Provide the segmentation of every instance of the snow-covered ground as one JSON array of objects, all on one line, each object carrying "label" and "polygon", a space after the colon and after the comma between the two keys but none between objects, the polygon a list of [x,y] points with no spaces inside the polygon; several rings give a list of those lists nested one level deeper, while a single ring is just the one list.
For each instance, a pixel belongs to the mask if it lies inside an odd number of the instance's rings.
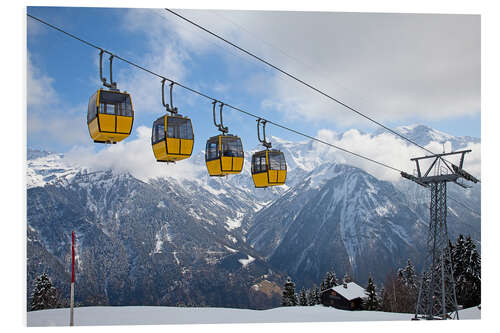
[{"label": "snow-covered ground", "polygon": [[[351,321],[408,321],[412,319],[412,314],[360,311],[345,311],[319,305],[311,307],[284,307],[266,310],[231,309],[227,308],[194,308],[172,307],[149,307],[145,306],[129,307],[89,307],[75,308],[74,313],[75,326],[100,325],[147,325],[176,324],[209,324],[232,323],[275,323],[298,322],[328,322]],[[27,315],[27,323],[28,327],[39,326],[68,326],[69,320],[69,309],[55,309],[30,312]],[[459,311],[460,319],[481,319],[480,310],[476,307]]]}]

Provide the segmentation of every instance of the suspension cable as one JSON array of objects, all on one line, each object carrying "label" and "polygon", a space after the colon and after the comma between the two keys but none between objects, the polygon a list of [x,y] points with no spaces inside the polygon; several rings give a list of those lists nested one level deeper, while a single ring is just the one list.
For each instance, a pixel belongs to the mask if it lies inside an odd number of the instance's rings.
[{"label": "suspension cable", "polygon": [[433,155],[435,154],[430,150],[383,124],[369,116],[350,106],[338,99],[333,97],[325,92],[306,82],[294,75],[269,62],[264,59],[226,39],[193,21],[168,8],[164,8],[165,10],[202,30],[235,48],[287,76],[311,89],[329,99],[337,103],[351,111],[381,127],[387,131],[403,139]]},{"label": "suspension cable", "polygon": [[469,206],[454,198],[448,194],[447,198],[450,199],[463,207],[473,213],[481,217],[481,214],[473,209],[469,207]]},{"label": "suspension cable", "polygon": [[[150,70],[109,51],[68,32],[32,15],[27,14],[27,16],[60,32],[93,48],[104,51],[104,52],[114,56],[114,58],[119,59],[132,66],[165,80],[205,98],[213,101],[222,102],[222,101],[175,81]],[[223,102],[225,106],[234,110],[240,112],[257,119],[262,119],[278,127],[304,137],[326,145],[363,159],[387,168],[399,173],[404,172],[399,169],[378,161],[333,144],[299,131],[280,124],[249,112],[225,102]]]},{"label": "suspension cable", "polygon": [[[105,52],[139,69],[170,82],[172,85],[176,85],[214,102],[218,102],[223,103],[223,102],[182,84],[165,77],[139,65],[102,48],[77,36],[55,26],[28,13],[27,16],[49,27],[62,33],[91,47]],[[325,141],[311,136],[302,132],[293,129],[272,121],[266,119],[231,105],[224,102],[224,105],[236,111],[240,112],[257,119],[261,119],[278,127],[304,137],[326,145],[374,163],[400,173],[404,171],[378,161]],[[469,207],[458,200],[450,196],[447,197],[466,208],[480,217],[482,215]]]}]

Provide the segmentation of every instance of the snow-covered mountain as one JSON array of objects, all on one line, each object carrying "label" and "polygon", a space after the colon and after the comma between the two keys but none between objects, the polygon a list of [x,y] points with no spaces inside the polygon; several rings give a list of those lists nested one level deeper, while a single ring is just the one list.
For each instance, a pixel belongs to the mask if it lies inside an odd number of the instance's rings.
[{"label": "snow-covered mountain", "polygon": [[[48,272],[57,286],[66,295],[68,291],[70,234],[73,229],[77,234],[78,287],[76,298],[79,303],[98,305],[135,305],[139,304],[160,305],[190,304],[239,307],[266,308],[279,305],[280,295],[278,285],[282,284],[282,277],[273,271],[255,250],[245,244],[233,229],[238,227],[238,220],[246,213],[255,209],[251,202],[243,200],[236,201],[222,193],[214,196],[213,189],[207,190],[193,182],[181,183],[174,179],[155,179],[146,184],[127,173],[115,173],[110,170],[90,172],[83,168],[66,180],[28,188],[28,296],[36,275],[43,271]],[[261,289],[260,285],[275,286]]]},{"label": "snow-covered mountain", "polygon": [[[432,142],[442,143],[451,142],[452,146],[451,150],[457,150],[465,147],[471,143],[480,143],[480,139],[468,136],[457,137],[429,127],[421,124],[413,124],[415,125],[400,126],[395,128],[395,131],[415,142],[420,145],[425,146]],[[387,133],[384,129],[379,129],[373,135],[378,135],[382,133]]]},{"label": "snow-covered mountain", "polygon": [[[326,271],[333,268],[340,274],[348,273],[364,283],[370,274],[378,281],[383,281],[391,268],[403,267],[408,257],[419,266],[421,262],[427,236],[429,197],[418,204],[410,205],[408,197],[391,183],[379,180],[367,173],[355,167],[339,164],[324,164],[310,173],[301,184],[286,192],[277,200],[254,215],[248,226],[247,241],[266,258],[274,267],[293,276],[298,285],[309,286],[319,281]],[[448,222],[450,237],[454,238],[460,233],[469,234],[479,238],[480,217],[466,211],[455,202],[450,202]]]},{"label": "snow-covered mountain", "polygon": [[63,154],[56,154],[41,150],[33,149],[28,149],[27,156],[27,188],[38,187],[42,187],[49,184],[54,184],[60,182],[68,182],[77,173],[82,170],[82,168],[73,166],[65,160]]},{"label": "snow-covered mountain", "polygon": [[[301,287],[319,283],[325,272],[333,267],[339,276],[348,271],[356,280],[363,284],[370,273],[381,284],[387,273],[403,265],[409,256],[418,265],[422,259],[429,208],[428,192],[405,179],[394,183],[383,181],[356,167],[338,163],[329,155],[329,160],[313,142],[290,142],[272,137],[273,147],[285,152],[288,167],[287,186],[265,189],[255,189],[250,175],[251,154],[260,147],[246,152],[243,174],[222,178],[210,178],[204,171],[192,178],[182,180],[166,177],[141,181],[129,173],[104,170],[97,171],[71,162],[64,155],[28,149],[27,174],[28,198],[28,296],[36,275],[43,271],[49,272],[62,292],[68,293],[68,287],[70,232],[76,230],[78,238],[79,285],[77,300],[86,304],[145,305],[174,305],[181,302],[220,306],[266,308],[279,305],[281,284],[289,274]],[[453,239],[459,232],[480,239],[480,186],[465,191],[451,184],[448,191],[456,199],[469,205],[470,210],[454,201],[449,201],[449,234]],[[460,148],[470,142],[479,143],[479,139],[457,138],[420,126],[405,126],[405,135],[424,141],[444,138]],[[205,164],[202,152],[191,157],[193,163]]]}]

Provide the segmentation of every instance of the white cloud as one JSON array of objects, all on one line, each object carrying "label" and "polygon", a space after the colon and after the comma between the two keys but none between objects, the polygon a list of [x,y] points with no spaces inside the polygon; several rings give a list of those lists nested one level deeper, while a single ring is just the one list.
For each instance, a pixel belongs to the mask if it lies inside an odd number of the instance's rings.
[{"label": "white cloud", "polygon": [[44,28],[41,23],[29,17],[26,17],[26,32],[29,38],[30,37],[37,37],[44,32]]},{"label": "white cloud", "polygon": [[[357,130],[353,129],[346,132],[341,136],[327,129],[323,129],[318,132],[317,138],[354,152],[408,173],[412,174],[415,168],[415,162],[409,160],[414,157],[425,156],[426,152],[415,146],[409,145],[404,141],[392,135],[384,133],[376,136],[361,133]],[[380,179],[391,181],[397,181],[401,179],[399,173],[391,169],[379,165],[369,161],[327,146],[323,144],[315,142],[314,145],[315,149],[312,153],[324,159],[352,165],[360,168]],[[472,149],[472,152],[466,156],[464,166],[465,169],[475,176],[480,178],[481,174],[481,144],[471,144],[465,149]],[[442,143],[434,142],[430,142],[425,148],[437,153],[442,151],[443,147]],[[450,162],[458,164],[459,156],[451,156],[445,158]],[[428,168],[430,161],[421,161],[421,169]],[[448,153],[451,149],[451,142],[445,142],[445,149]]]},{"label": "white cloud", "polygon": [[[208,11],[183,10],[182,14],[282,68],[334,97],[380,121],[437,120],[475,114],[480,111],[480,15],[390,14],[305,12],[239,11]],[[270,71],[260,82],[259,89],[269,92],[263,105],[282,111],[288,117],[304,116],[306,120],[338,122],[344,125],[366,124],[366,120],[280,73]],[[239,59],[249,58],[241,53]]]},{"label": "white cloud", "polygon": [[32,55],[28,52],[27,61],[27,104],[28,108],[27,121],[27,130],[28,138],[35,140],[30,143],[37,146],[49,146],[53,144],[67,146],[84,143],[89,141],[89,136],[86,121],[86,116],[82,110],[86,110],[87,106],[83,105],[72,106],[62,105],[61,100],[54,87],[54,79],[44,73],[32,63]]},{"label": "white cloud", "polygon": [[[190,53],[195,45],[200,48],[198,44],[191,43],[189,38],[183,35],[177,30],[179,26],[164,17],[162,11],[155,9],[130,9],[124,17],[122,25],[132,33],[142,33],[147,40],[148,50],[141,50],[141,56],[138,64],[168,78],[178,82],[184,82],[189,72]],[[119,72],[117,77],[119,89],[131,91],[135,109],[141,112],[161,114],[165,112],[161,103],[161,79],[153,76],[149,73],[128,66]],[[178,106],[176,102],[180,100],[189,103],[193,96],[182,89],[174,86],[173,99],[174,106]],[[165,102],[169,104],[169,81],[165,83]]]},{"label": "white cloud", "polygon": [[[56,144],[70,146],[76,144],[81,144],[90,142],[90,140],[86,120],[86,115],[81,114],[80,116],[76,117],[70,113],[65,113],[60,110],[52,110],[52,114],[35,113],[31,112],[27,118],[27,126],[28,136],[36,137],[36,142],[31,143],[42,147]],[[85,108],[80,108],[80,110],[85,110]]]},{"label": "white cloud", "polygon": [[41,72],[33,63],[31,57],[31,55],[28,51],[27,56],[27,103],[28,107],[41,108],[58,103],[59,99],[53,87],[54,79]]},{"label": "white cloud", "polygon": [[206,167],[203,165],[195,165],[189,159],[178,162],[174,164],[160,163],[156,162],[151,147],[151,128],[140,126],[137,130],[137,138],[133,139],[127,139],[114,145],[110,145],[99,151],[95,151],[95,146],[87,147],[76,146],[65,155],[70,163],[94,170],[104,170],[111,169],[118,172],[127,172],[139,179],[145,181],[152,178],[163,177],[173,177],[179,179],[188,178],[194,178]]},{"label": "white cloud", "polygon": [[[104,170],[111,169],[118,172],[127,172],[144,181],[159,177],[173,177],[179,179],[194,179],[206,171],[204,165],[194,164],[191,158],[172,164],[160,163],[156,162],[150,145],[151,128],[142,126],[137,129],[138,136],[134,139],[127,139],[114,145],[110,145],[101,150],[97,151],[94,146],[88,147],[77,146],[66,154],[68,161],[76,165],[86,167],[93,170]],[[361,133],[355,129],[339,134],[323,128],[318,133],[316,137],[322,140],[407,172],[412,173],[416,165],[409,158],[426,155],[420,148],[408,145],[404,141],[389,134],[384,133],[376,136]],[[402,179],[399,173],[369,161],[327,146],[317,142],[313,142],[313,149],[309,151],[306,160],[334,161],[355,166],[360,168],[380,179],[394,182]],[[471,144],[465,149],[472,149],[472,153],[467,155],[465,161],[465,169],[477,177],[481,178],[481,144]],[[425,148],[437,152],[442,151],[443,145],[437,142],[431,142]],[[446,157],[450,162],[458,164],[458,157]],[[451,143],[446,141],[445,146],[446,151],[450,151]],[[421,166],[423,170],[429,162],[422,162]]]}]

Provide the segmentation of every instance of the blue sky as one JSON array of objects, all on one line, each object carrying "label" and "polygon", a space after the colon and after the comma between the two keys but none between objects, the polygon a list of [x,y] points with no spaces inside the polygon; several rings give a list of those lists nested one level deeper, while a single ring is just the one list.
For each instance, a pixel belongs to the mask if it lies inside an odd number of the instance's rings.
[{"label": "blue sky", "polygon": [[[254,52],[341,100],[391,127],[416,123],[421,123],[454,135],[480,137],[479,20],[478,15],[432,15],[320,13],[252,12],[181,10],[182,14]],[[29,13],[138,64],[230,104],[314,136],[324,129],[339,133],[354,128],[368,132],[376,130],[374,125],[314,92],[160,9],[150,10],[131,9],[28,7]],[[98,51],[28,18],[27,34],[28,66],[28,121],[27,146],[61,152],[69,151],[77,147],[99,151],[106,146],[92,144],[86,126],[86,110],[88,99],[100,86],[98,67]],[[136,139],[141,126],[151,127],[152,122],[164,112],[161,102],[160,79],[118,60],[114,60],[114,74],[119,89],[130,91],[135,107],[134,131],[128,140]],[[177,87],[174,91],[174,103],[182,114],[191,117],[195,131],[195,152],[203,149],[207,138],[218,133],[212,122],[211,101]],[[252,148],[257,145],[255,119],[225,108],[224,121],[230,132],[241,136],[245,147]],[[271,135],[290,140],[303,141],[302,137],[269,125]],[[293,23],[302,18],[301,28]]]}]

